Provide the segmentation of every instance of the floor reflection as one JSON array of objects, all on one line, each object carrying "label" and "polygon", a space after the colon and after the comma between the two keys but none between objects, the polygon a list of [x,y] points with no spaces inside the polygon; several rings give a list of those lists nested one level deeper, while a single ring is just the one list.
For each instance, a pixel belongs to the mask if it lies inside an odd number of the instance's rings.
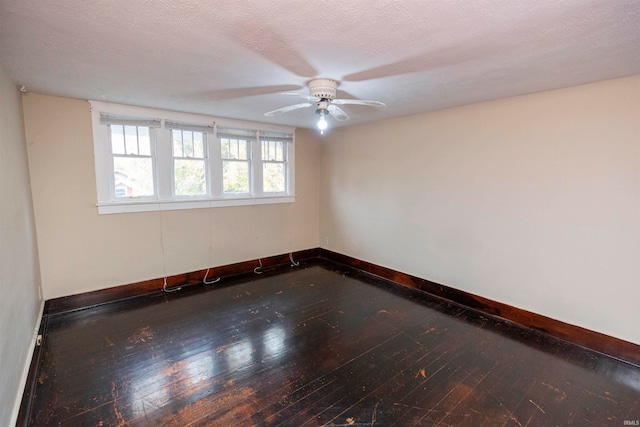
[{"label": "floor reflection", "polygon": [[253,363],[253,345],[249,339],[244,339],[227,347],[224,353],[229,370],[233,372],[249,368]]},{"label": "floor reflection", "polygon": [[284,353],[285,349],[285,342],[286,334],[283,328],[278,326],[274,326],[264,332],[263,338],[264,354],[265,358],[278,358]]}]

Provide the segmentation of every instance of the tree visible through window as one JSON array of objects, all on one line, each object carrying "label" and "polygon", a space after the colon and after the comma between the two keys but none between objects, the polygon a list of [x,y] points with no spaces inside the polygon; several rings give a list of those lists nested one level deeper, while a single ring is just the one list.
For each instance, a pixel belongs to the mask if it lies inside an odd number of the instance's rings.
[{"label": "tree visible through window", "polygon": [[154,186],[153,160],[151,147],[150,128],[145,126],[117,125],[111,124],[110,129],[111,147],[113,158],[114,186],[114,193],[117,198],[154,196]]},{"label": "tree visible through window", "polygon": [[179,129],[172,129],[172,143],[174,167],[174,191],[176,196],[195,196],[207,194],[206,166],[206,151],[205,136],[203,132],[181,130]]},{"label": "tree visible through window", "polygon": [[263,181],[263,191],[267,193],[286,192],[286,154],[285,145],[282,141],[264,140],[262,142]]},{"label": "tree visible through window", "polygon": [[249,167],[249,141],[243,139],[225,138],[221,138],[221,154],[223,166],[223,192],[227,194],[232,193],[250,193]]}]

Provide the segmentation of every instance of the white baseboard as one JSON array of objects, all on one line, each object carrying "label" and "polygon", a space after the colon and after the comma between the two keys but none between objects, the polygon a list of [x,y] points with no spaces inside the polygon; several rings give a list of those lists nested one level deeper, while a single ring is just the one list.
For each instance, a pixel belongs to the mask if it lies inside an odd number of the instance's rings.
[{"label": "white baseboard", "polygon": [[30,367],[34,353],[37,337],[43,317],[45,303],[43,299],[41,303],[35,329],[32,338],[31,342],[23,368],[20,382],[21,386],[14,402],[14,406],[11,418],[10,419],[10,426],[15,426],[17,421],[21,405],[23,395],[25,390]]}]

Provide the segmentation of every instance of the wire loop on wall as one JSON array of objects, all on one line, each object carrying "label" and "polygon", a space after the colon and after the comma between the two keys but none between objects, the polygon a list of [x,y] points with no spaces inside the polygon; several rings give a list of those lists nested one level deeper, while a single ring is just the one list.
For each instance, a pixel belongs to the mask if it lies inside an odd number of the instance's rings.
[{"label": "wire loop on wall", "polygon": [[255,274],[261,274],[264,272],[262,271],[263,267],[262,262],[260,258],[259,259],[259,263],[260,265],[253,270]]},{"label": "wire loop on wall", "polygon": [[221,279],[220,277],[207,281],[207,277],[210,270],[210,268],[207,268],[207,270],[203,279],[203,283],[207,285],[209,285],[220,281]]},{"label": "wire loop on wall", "polygon": [[293,253],[289,253],[289,258],[291,262],[291,267],[297,267],[301,264],[298,262],[294,261],[292,254]]},{"label": "wire loop on wall", "polygon": [[176,292],[182,289],[181,285],[173,288],[167,288],[167,279],[166,277],[164,278],[163,291],[168,293],[175,292]]}]

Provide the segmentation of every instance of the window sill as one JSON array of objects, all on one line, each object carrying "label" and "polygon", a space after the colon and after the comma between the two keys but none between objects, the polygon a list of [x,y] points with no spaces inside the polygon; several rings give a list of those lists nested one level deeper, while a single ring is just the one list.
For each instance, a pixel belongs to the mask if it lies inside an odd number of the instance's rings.
[{"label": "window sill", "polygon": [[223,207],[286,203],[293,203],[295,200],[295,196],[273,196],[271,197],[249,198],[211,199],[156,201],[132,201],[108,203],[101,203],[97,204],[99,214],[111,214],[140,212],[161,211]]}]

